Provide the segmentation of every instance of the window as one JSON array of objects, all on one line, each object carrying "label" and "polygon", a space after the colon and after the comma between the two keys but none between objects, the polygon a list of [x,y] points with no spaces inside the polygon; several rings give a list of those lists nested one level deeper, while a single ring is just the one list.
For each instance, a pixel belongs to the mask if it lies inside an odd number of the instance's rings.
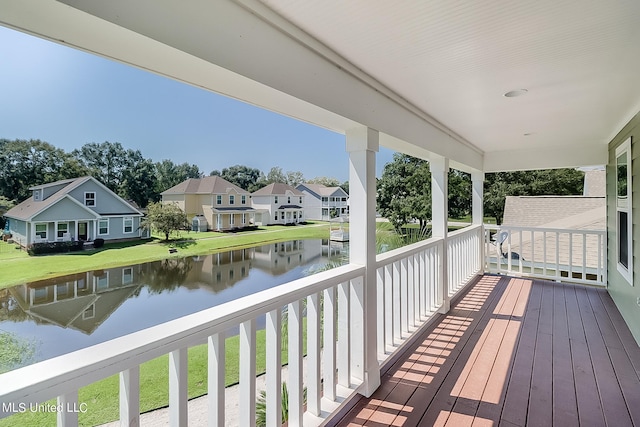
[{"label": "window", "polygon": [[36,224],[35,227],[35,236],[41,239],[47,239],[47,224]]},{"label": "window", "polygon": [[109,219],[100,219],[98,223],[98,234],[101,235],[105,235],[109,234]]},{"label": "window", "polygon": [[244,212],[242,215],[242,224],[246,224],[246,215]]},{"label": "window", "polygon": [[291,202],[291,198],[289,195],[287,198],[287,204],[290,204]]},{"label": "window", "polygon": [[131,217],[127,217],[123,218],[123,232],[126,233],[132,233],[133,231],[133,218]]},{"label": "window", "polygon": [[243,195],[241,197],[241,204],[244,205],[246,204],[246,197],[247,196]]},{"label": "window", "polygon": [[62,238],[65,237],[65,234],[68,233],[68,223],[58,223],[57,226],[57,236],[58,238]]},{"label": "window", "polygon": [[303,203],[303,199],[301,195],[299,198],[299,204],[302,204]]},{"label": "window", "polygon": [[93,304],[87,308],[83,313],[83,317],[82,315],[83,320],[91,319],[94,318],[95,314],[95,304]]},{"label": "window", "polygon": [[33,194],[34,200],[36,201],[40,201],[40,190],[35,190]]},{"label": "window", "polygon": [[278,221],[278,211],[276,211],[275,214],[274,220],[277,221]]},{"label": "window", "polygon": [[632,188],[631,137],[630,137],[616,149],[616,221],[618,238],[617,251],[617,269],[624,278],[633,286],[633,278],[632,219],[631,215],[632,211]]},{"label": "window", "polygon": [[108,272],[104,272],[104,273],[100,275],[95,277],[96,288],[98,291],[106,289],[109,287],[109,274]]},{"label": "window", "polygon": [[234,205],[235,201],[235,196],[233,195],[229,195],[229,203],[230,205]]},{"label": "window", "polygon": [[124,268],[122,274],[122,283],[126,285],[127,284],[129,284],[133,282],[133,269],[130,267],[126,268]]},{"label": "window", "polygon": [[95,207],[96,205],[96,196],[95,192],[85,192],[84,195],[84,200],[85,206]]},{"label": "window", "polygon": [[222,195],[217,195],[216,198],[216,205],[221,205],[222,203]]},{"label": "window", "polygon": [[275,196],[274,199],[274,203],[276,203],[277,205],[278,201],[278,196]]}]

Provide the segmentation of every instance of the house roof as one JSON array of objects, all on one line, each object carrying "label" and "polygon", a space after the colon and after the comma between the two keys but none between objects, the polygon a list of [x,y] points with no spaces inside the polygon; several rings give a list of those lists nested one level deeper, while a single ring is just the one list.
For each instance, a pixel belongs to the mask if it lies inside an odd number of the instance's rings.
[{"label": "house roof", "polygon": [[605,197],[569,196],[506,196],[503,224],[512,226],[558,228],[593,229],[605,229]]},{"label": "house roof", "polygon": [[230,212],[228,213],[239,212],[241,213],[246,212],[255,212],[255,209],[251,207],[212,207],[212,211],[215,212]]},{"label": "house roof", "polygon": [[226,180],[219,176],[208,176],[201,178],[190,178],[172,187],[161,193],[161,195],[180,194],[227,194],[231,188],[240,194],[249,194],[249,192]]},{"label": "house roof", "polygon": [[[46,188],[63,184],[66,184],[74,182],[79,180],[81,178],[73,178],[69,179],[66,179],[53,182],[44,184],[42,184],[30,187],[29,190],[43,189]],[[83,179],[85,178],[89,178],[88,176],[86,177],[82,177]]]},{"label": "house roof", "polygon": [[602,170],[591,170],[585,171],[584,188],[583,196],[602,197],[606,197],[606,172],[603,168]]},{"label": "house roof", "polygon": [[304,183],[305,184],[300,184],[295,188],[301,191],[307,190],[310,193],[316,197],[328,197],[338,195],[341,197],[346,196],[348,197],[348,194],[340,187],[328,187],[324,185],[320,184],[316,184]]},{"label": "house roof", "polygon": [[[25,221],[29,221],[35,216],[64,199],[69,199],[86,210],[94,216],[100,216],[101,214],[86,207],[69,195],[71,191],[88,181],[93,181],[122,201],[126,205],[130,207],[138,215],[142,215],[138,210],[110,190],[96,179],[90,176],[63,180],[36,186],[29,188],[33,190],[65,184],[65,186],[44,200],[36,201],[32,196],[25,200],[6,212],[4,216]],[[122,213],[125,214],[132,215],[132,212]]]},{"label": "house roof", "polygon": [[295,196],[303,196],[304,194],[300,191],[293,187],[287,184],[281,183],[272,183],[252,193],[252,195],[258,196],[269,195],[284,195],[288,192]]},{"label": "house roof", "polygon": [[290,209],[301,209],[303,208],[298,205],[282,205],[277,208],[277,209],[281,210]]}]

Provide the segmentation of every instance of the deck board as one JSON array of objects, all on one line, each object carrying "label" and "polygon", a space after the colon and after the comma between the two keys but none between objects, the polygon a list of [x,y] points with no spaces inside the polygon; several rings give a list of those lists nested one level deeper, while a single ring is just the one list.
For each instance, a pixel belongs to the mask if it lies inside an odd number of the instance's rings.
[{"label": "deck board", "polygon": [[449,313],[420,333],[420,338],[382,375],[382,384],[369,399],[361,398],[344,417],[327,421],[326,425],[381,426],[497,426],[514,427],[554,425],[564,427],[593,425],[640,426],[640,350],[605,290],[537,280],[485,275],[455,303]]}]

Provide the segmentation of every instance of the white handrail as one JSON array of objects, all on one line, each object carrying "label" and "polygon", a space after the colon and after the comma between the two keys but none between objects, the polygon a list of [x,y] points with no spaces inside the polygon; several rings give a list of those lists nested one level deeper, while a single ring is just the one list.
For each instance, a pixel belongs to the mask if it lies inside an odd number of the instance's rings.
[{"label": "white handrail", "polygon": [[[513,226],[499,226],[486,225],[485,247],[486,251],[485,262],[487,269],[491,272],[595,285],[606,286],[606,230],[568,229]],[[498,230],[509,232],[508,236],[501,248],[496,244],[492,247],[489,235]]]}]

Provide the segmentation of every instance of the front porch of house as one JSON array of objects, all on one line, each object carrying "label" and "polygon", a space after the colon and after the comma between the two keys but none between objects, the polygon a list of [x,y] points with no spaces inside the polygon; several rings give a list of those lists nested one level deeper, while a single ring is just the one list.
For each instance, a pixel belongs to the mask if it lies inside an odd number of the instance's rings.
[{"label": "front porch of house", "polygon": [[104,234],[108,234],[108,225],[106,220],[91,219],[85,220],[54,221],[40,222],[35,222],[31,224],[31,243],[49,243],[54,242],[85,241],[89,241],[99,237],[100,233]]},{"label": "front porch of house", "polygon": [[256,210],[251,208],[213,208],[212,210],[212,219],[211,228],[215,231],[225,231],[247,227],[255,224]]}]

